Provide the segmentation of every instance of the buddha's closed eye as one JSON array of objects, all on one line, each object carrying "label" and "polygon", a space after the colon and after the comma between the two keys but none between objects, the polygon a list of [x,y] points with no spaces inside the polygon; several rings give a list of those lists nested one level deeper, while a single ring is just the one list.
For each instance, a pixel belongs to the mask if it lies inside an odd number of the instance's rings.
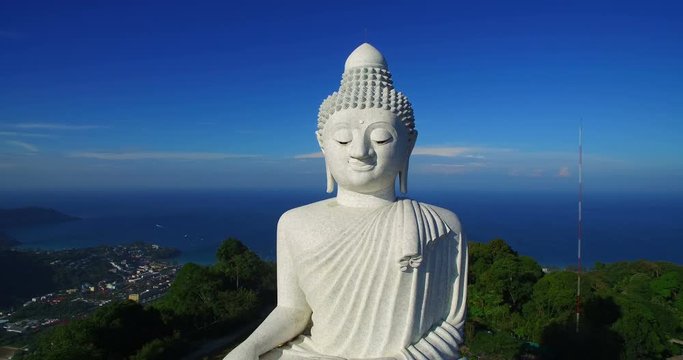
[{"label": "buddha's closed eye", "polygon": [[347,129],[338,129],[333,135],[333,139],[342,145],[346,145],[352,141],[352,136],[351,132]]},{"label": "buddha's closed eye", "polygon": [[377,144],[381,145],[390,143],[393,139],[393,137],[391,133],[385,129],[379,128],[374,130],[373,130],[370,135],[370,139]]}]

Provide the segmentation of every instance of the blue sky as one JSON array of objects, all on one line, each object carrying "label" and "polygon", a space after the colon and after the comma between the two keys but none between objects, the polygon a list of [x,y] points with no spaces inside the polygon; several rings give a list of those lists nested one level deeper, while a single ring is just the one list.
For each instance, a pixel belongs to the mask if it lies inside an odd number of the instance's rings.
[{"label": "blue sky", "polygon": [[583,118],[586,190],[683,192],[683,6],[674,1],[543,1],[453,1],[445,2],[390,1],[155,2],[151,1],[81,2],[6,1],[0,4],[0,190],[147,188],[307,188],[324,190],[324,166],[314,136],[318,105],[338,86],[346,56],[366,39],[385,54],[396,85],[412,101],[420,136],[411,163],[411,188],[461,190],[576,190],[578,124]]}]

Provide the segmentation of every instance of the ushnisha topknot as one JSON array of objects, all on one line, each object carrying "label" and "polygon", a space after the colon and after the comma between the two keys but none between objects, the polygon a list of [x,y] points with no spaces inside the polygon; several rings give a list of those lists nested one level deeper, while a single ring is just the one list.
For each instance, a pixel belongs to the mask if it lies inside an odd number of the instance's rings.
[{"label": "ushnisha topknot", "polygon": [[411,134],[415,132],[414,115],[412,107],[406,96],[400,92],[395,91],[392,78],[383,55],[370,44],[364,43],[354,50],[347,59],[339,90],[333,93],[324,100],[319,108],[318,121],[318,135],[322,136],[322,131],[329,117],[337,111],[356,108],[360,109],[371,108],[385,109],[393,112],[406,127]]}]

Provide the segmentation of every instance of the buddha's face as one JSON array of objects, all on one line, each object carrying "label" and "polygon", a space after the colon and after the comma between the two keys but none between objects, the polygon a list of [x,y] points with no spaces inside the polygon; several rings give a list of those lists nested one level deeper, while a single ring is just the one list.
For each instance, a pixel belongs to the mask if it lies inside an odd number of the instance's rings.
[{"label": "buddha's face", "polygon": [[414,137],[391,111],[373,108],[367,109],[349,109],[336,112],[328,119],[321,135],[325,159],[329,170],[339,186],[352,191],[369,194],[394,186],[395,178],[408,159],[414,143]]}]

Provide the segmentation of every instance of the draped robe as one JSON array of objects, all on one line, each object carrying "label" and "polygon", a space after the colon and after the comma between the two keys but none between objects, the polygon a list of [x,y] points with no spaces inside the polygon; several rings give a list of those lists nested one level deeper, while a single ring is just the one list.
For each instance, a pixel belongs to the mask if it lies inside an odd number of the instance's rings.
[{"label": "draped robe", "polygon": [[463,235],[451,229],[430,206],[413,200],[403,199],[378,209],[322,244],[293,255],[299,284],[312,311],[310,330],[287,344],[261,356],[261,360],[332,359],[455,359],[459,357],[458,349],[463,340],[462,336],[465,314],[467,250]]}]

